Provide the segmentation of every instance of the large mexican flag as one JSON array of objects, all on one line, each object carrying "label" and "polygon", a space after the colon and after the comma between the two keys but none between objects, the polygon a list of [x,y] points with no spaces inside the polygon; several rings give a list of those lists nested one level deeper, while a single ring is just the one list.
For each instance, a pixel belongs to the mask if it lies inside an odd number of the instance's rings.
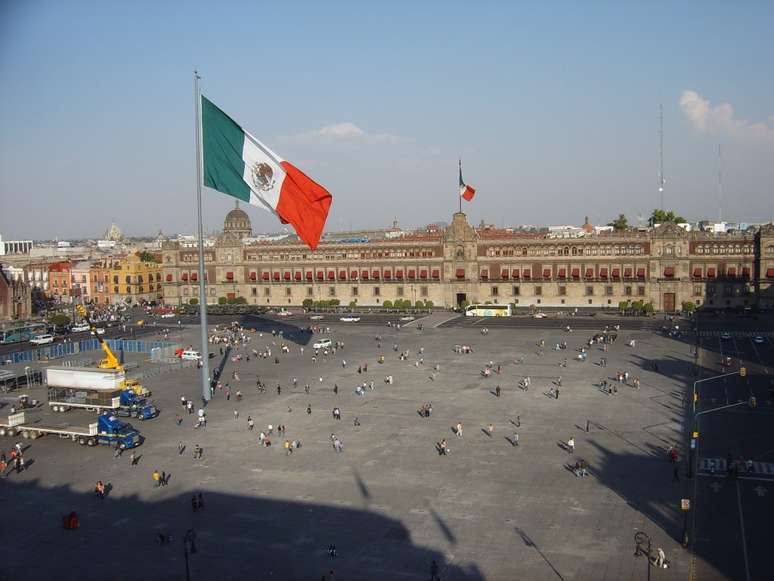
[{"label": "large mexican flag", "polygon": [[202,96],[201,111],[203,167],[203,181],[204,185],[253,205],[262,207],[276,214],[282,222],[291,224],[301,240],[314,250],[318,245],[332,201],[330,193],[290,163],[284,160],[247,132],[208,99]]}]

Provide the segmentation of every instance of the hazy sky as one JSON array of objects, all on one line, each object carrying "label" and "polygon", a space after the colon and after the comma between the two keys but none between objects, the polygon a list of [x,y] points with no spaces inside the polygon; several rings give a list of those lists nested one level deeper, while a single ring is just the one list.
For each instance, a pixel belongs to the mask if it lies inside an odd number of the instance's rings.
[{"label": "hazy sky", "polygon": [[[328,188],[334,198],[328,229],[386,226],[395,216],[405,226],[450,219],[457,206],[457,157],[462,157],[466,181],[479,191],[464,207],[470,218],[503,225],[525,223],[581,223],[585,214],[599,224],[624,211],[633,221],[658,205],[658,106],[664,103],[666,204],[692,220],[719,215],[718,144],[722,144],[723,216],[730,220],[774,220],[774,2],[398,2],[303,2],[63,1],[0,1],[0,233],[7,238],[96,237],[114,220],[129,235],[194,231],[195,223],[193,67],[201,69],[203,92],[249,131]],[[205,188],[205,228],[220,228],[231,199]],[[250,207],[255,231],[281,230],[274,216]]]}]

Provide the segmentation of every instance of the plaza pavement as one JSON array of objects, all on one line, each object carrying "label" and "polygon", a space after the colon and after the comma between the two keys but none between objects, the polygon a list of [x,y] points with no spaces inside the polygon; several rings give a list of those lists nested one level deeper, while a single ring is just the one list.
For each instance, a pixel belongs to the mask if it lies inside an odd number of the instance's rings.
[{"label": "plaza pavement", "polygon": [[[690,492],[684,476],[675,484],[665,454],[668,446],[683,441],[684,396],[692,362],[689,345],[647,331],[623,329],[607,355],[607,369],[596,365],[602,353],[595,345],[586,364],[571,360],[589,331],[568,334],[558,329],[495,328],[484,337],[478,327],[393,327],[337,323],[327,336],[345,343],[344,350],[312,364],[312,345],[288,342],[292,351],[275,366],[273,358],[226,364],[223,379],[245,394],[240,403],[218,392],[207,408],[208,428],[194,431],[192,415],[176,426],[180,394],[198,400],[200,382],[195,368],[157,374],[146,381],[163,412],[159,419],[133,423],[146,438],[137,468],[129,467],[128,453],[116,460],[109,449],[82,447],[50,437],[34,441],[24,455],[33,462],[29,470],[0,481],[3,519],[0,538],[6,556],[0,563],[0,579],[157,580],[185,579],[181,536],[190,527],[197,532],[197,553],[190,556],[191,579],[241,580],[245,579],[318,580],[333,568],[336,580],[429,579],[430,561],[439,561],[442,580],[645,580],[648,568],[644,557],[634,557],[634,534],[643,530],[667,555],[672,568],[651,570],[654,579],[685,579],[691,562],[682,546],[680,499]],[[301,439],[303,447],[287,457],[275,432],[271,449],[259,448],[256,436],[268,423],[287,425],[287,439]],[[616,396],[605,395],[593,384],[623,369],[642,379],[641,390],[623,386]],[[60,516],[73,510],[81,515],[81,530],[63,531]],[[589,462],[590,476],[580,479],[565,467],[579,457]],[[156,468],[172,474],[168,488],[154,489],[150,474]],[[99,501],[90,493],[99,478],[113,485],[107,499]],[[353,388],[363,380],[374,380],[376,389],[359,398]],[[271,334],[255,335],[245,352],[272,343]],[[193,514],[189,498],[201,490],[207,508]],[[503,372],[485,380],[479,372],[491,359]],[[563,378],[558,401],[544,394],[559,375]],[[422,419],[416,410],[425,401],[433,401],[433,417]],[[452,453],[439,457],[434,444],[445,436]],[[182,330],[181,343],[197,343],[198,329]],[[330,444],[330,433],[340,435],[345,451],[337,455]],[[174,536],[173,545],[156,544],[158,531]],[[528,374],[533,380],[528,392],[517,388],[517,381]],[[286,329],[310,323],[295,316],[283,322]],[[472,345],[473,354],[455,355],[454,344]],[[561,447],[570,435],[577,441],[574,456]],[[408,362],[399,361],[392,343],[411,353]],[[459,420],[465,425],[464,438],[456,438],[451,429]],[[71,411],[69,421],[87,423],[90,416]],[[204,447],[203,461],[191,459],[196,443]],[[567,339],[568,351],[553,352],[549,346]],[[269,386],[265,395],[254,389],[257,376]],[[342,408],[340,423],[330,417],[333,406]],[[537,340],[546,340],[545,355],[537,356]],[[517,448],[507,440],[516,430],[521,438]],[[435,381],[428,379],[435,363],[442,367]],[[257,429],[247,432],[247,415],[254,417]],[[339,557],[331,560],[326,549],[335,544]],[[358,363],[368,362],[368,373],[357,374]],[[423,345],[425,365],[414,366]],[[188,446],[182,457],[177,454],[178,440]],[[229,378],[234,368],[242,376],[239,384]],[[492,438],[482,429],[491,422],[495,428]],[[386,386],[382,379],[391,373],[396,383]],[[638,341],[634,350],[625,343],[631,337]],[[373,337],[383,335],[381,351]],[[492,394],[499,383],[503,397]],[[567,356],[567,369],[557,364]],[[387,362],[376,364],[381,352]]]}]

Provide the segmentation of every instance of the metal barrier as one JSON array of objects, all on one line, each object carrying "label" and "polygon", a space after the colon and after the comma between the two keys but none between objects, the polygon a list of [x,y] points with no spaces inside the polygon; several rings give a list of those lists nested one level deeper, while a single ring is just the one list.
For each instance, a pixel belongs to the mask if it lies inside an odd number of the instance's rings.
[{"label": "metal barrier", "polygon": [[[100,348],[98,339],[87,339],[79,341],[58,343],[24,351],[13,352],[1,357],[13,363],[21,363],[37,361],[58,359],[82,352],[96,350]],[[174,349],[179,348],[179,345],[165,341],[159,341],[115,339],[109,339],[105,341],[114,353],[148,353],[152,355],[154,349],[170,350],[174,353]]]}]

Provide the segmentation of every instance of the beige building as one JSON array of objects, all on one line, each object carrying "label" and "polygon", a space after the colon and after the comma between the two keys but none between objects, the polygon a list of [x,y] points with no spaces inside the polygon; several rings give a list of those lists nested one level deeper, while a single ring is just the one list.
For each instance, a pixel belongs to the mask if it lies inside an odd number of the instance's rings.
[{"label": "beige building", "polygon": [[[652,302],[656,310],[670,312],[680,309],[683,302],[716,307],[774,306],[774,226],[764,226],[758,233],[714,234],[687,231],[670,223],[650,230],[595,233],[588,227],[581,236],[560,239],[545,233],[533,234],[516,233],[488,227],[474,229],[463,213],[456,213],[447,229],[430,229],[393,239],[364,242],[322,242],[315,252],[298,242],[252,241],[249,216],[238,208],[227,213],[223,232],[215,245],[205,249],[207,303],[242,298],[249,304],[268,306],[300,306],[304,300],[338,299],[342,305],[379,306],[387,300],[431,301],[437,307],[453,307],[465,303],[510,303],[520,306],[551,307],[615,307],[624,300]],[[198,298],[198,249],[167,241],[162,246],[163,300],[168,305],[186,304]]]}]

